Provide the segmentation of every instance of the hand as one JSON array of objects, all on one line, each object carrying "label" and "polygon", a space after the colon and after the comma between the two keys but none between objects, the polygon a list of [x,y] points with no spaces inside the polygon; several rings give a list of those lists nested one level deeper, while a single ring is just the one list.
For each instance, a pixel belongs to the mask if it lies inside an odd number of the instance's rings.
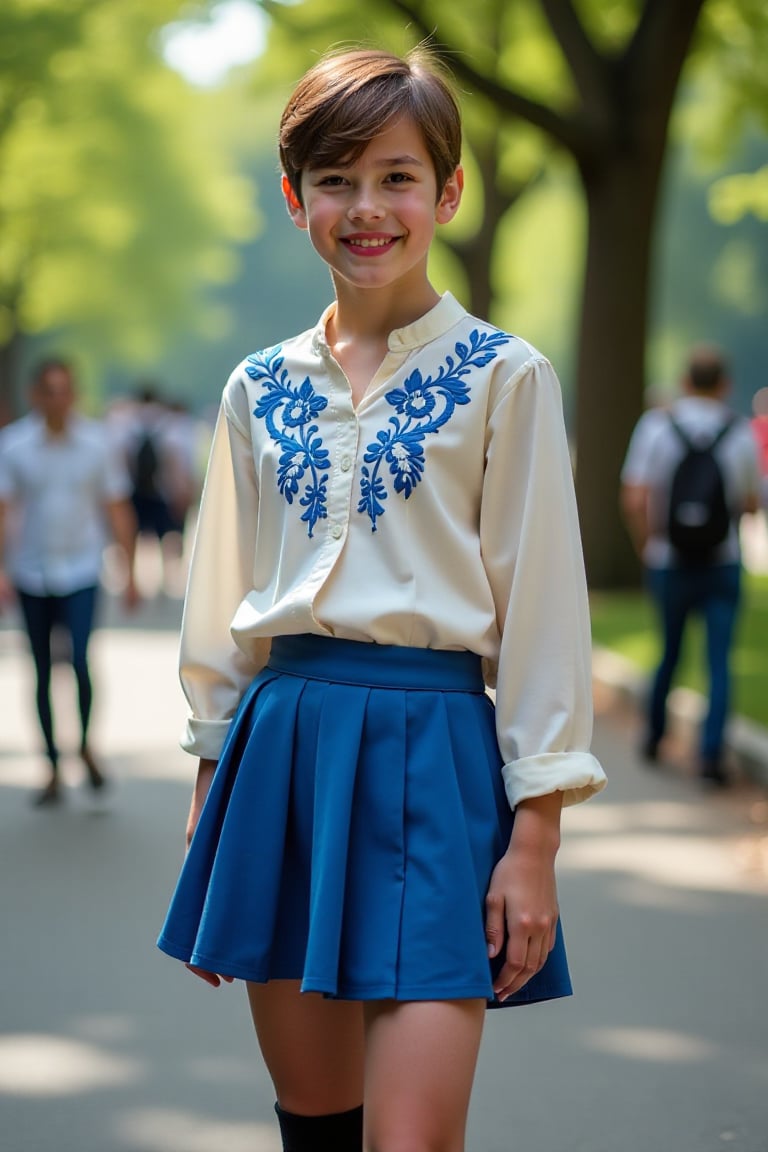
[{"label": "hand", "polygon": [[490,959],[503,953],[504,962],[494,981],[494,992],[502,1001],[519,990],[541,969],[554,945],[559,914],[555,874],[555,858],[559,842],[559,824],[562,793],[521,802],[517,810],[509,848],[494,869],[486,898],[486,936]]},{"label": "hand", "polygon": [[222,982],[228,983],[232,983],[234,979],[232,976],[222,975],[210,972],[190,964],[186,964],[187,969],[195,975],[214,988],[218,988]]}]

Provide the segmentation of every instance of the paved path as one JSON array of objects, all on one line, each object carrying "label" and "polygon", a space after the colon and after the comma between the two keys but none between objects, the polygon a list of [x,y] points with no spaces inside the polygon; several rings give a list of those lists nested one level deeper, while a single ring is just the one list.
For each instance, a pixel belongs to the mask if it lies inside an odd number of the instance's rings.
[{"label": "paved path", "polygon": [[[115,781],[109,807],[97,812],[84,801],[76,760],[65,763],[69,800],[60,810],[32,810],[28,794],[42,778],[30,703],[31,670],[19,635],[6,625],[0,633],[0,972],[0,1149],[4,1152],[278,1152],[269,1083],[254,1046],[241,986],[210,991],[154,949],[154,940],[182,854],[182,833],[194,764],[175,745],[185,708],[175,678],[176,603],[148,604],[128,626],[114,609],[93,643],[99,705],[93,736]],[[751,783],[722,795],[705,795],[683,774],[648,773],[635,762],[628,722],[600,699],[595,748],[611,778],[601,797],[566,814],[559,887],[577,996],[562,1002],[489,1017],[471,1114],[468,1152],[767,1152],[768,1148],[768,801]],[[64,668],[56,668],[56,698],[67,701],[73,688]]]}]

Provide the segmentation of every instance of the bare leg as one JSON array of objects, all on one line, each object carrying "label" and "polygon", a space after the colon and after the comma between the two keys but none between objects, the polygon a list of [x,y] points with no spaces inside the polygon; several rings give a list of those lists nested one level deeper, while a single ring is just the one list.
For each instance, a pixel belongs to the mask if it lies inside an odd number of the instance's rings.
[{"label": "bare leg", "polygon": [[485,1003],[480,1000],[399,1003],[391,1001],[366,1005],[365,1126],[365,1148],[371,1152],[386,1152],[390,1149],[429,1150],[433,1152],[463,1152],[468,1109],[485,1016]]},{"label": "bare leg", "polygon": [[247,987],[250,1006],[261,1051],[273,1082],[280,1107],[289,1112],[304,1116],[317,1116],[344,1112],[360,1106],[363,1098],[364,1037],[362,1005],[357,1002],[328,1000],[316,993],[300,994],[298,981],[272,981],[266,984],[249,983]]}]

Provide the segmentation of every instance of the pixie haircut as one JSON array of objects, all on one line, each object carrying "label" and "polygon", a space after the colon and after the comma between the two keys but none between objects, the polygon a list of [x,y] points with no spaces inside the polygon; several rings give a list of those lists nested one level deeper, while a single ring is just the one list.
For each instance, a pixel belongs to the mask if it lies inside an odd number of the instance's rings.
[{"label": "pixie haircut", "polygon": [[394,118],[409,115],[421,131],[435,170],[439,196],[461,160],[461,113],[447,71],[432,51],[420,45],[403,58],[382,50],[359,49],[328,53],[301,78],[282,115],[279,133],[279,151],[282,168],[296,197],[302,202],[301,181],[302,171],[356,162],[367,146]]}]

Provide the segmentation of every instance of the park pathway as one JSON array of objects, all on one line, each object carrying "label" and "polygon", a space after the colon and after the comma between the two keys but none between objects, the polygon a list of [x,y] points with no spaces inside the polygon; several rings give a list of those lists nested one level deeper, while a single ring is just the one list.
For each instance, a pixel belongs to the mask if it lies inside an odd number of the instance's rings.
[{"label": "park pathway", "polygon": [[[0,631],[0,973],[0,1149],[4,1152],[278,1152],[269,1081],[256,1053],[241,986],[211,991],[154,949],[154,941],[183,851],[183,830],[194,765],[176,744],[185,711],[175,672],[179,602],[158,598],[127,620],[111,602],[104,627],[93,640],[98,699],[94,737],[114,782],[107,802],[95,807],[80,787],[77,761],[66,762],[68,801],[57,810],[33,810],[28,797],[42,777],[31,710],[31,672],[21,637],[7,618]],[[470,1120],[469,1152],[768,1152],[768,798],[748,781],[723,794],[705,794],[682,773],[647,772],[636,761],[634,720],[600,692],[595,747],[610,777],[603,795],[566,813],[559,871],[561,900],[576,995],[567,1001],[489,1015]],[[56,668],[56,699],[72,692],[65,667]]]}]

